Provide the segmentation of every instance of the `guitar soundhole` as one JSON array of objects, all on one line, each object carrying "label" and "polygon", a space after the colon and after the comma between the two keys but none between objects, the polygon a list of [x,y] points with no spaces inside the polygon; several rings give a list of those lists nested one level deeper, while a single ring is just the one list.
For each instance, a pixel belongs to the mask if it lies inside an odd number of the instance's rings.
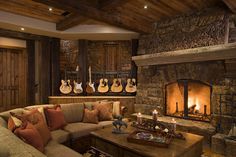
[{"label": "guitar soundhole", "polygon": [[117,80],[116,83],[117,86],[120,86],[120,81]]},{"label": "guitar soundhole", "polygon": [[106,81],[103,80],[102,84],[103,82],[103,86],[106,86],[107,85]]}]

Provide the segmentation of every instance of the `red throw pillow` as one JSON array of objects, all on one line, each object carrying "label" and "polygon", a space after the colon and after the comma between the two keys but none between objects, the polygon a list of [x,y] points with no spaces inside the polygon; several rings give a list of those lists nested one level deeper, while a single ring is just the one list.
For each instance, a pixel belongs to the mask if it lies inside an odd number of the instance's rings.
[{"label": "red throw pillow", "polygon": [[14,133],[25,142],[31,145],[40,151],[43,152],[44,150],[43,140],[42,140],[40,135],[36,128],[30,123],[29,122],[25,122],[23,125],[15,130]]},{"label": "red throw pillow", "polygon": [[93,123],[98,124],[99,120],[98,122],[98,110],[94,109],[96,110],[90,110],[86,108],[85,107],[84,112],[83,122],[88,123]]},{"label": "red throw pillow", "polygon": [[54,130],[56,130],[64,127],[67,123],[66,123],[64,115],[61,109],[60,105],[57,105],[53,108],[45,108],[45,113],[49,128],[51,131]]},{"label": "red throw pillow", "polygon": [[99,120],[100,121],[112,120],[113,119],[112,112],[112,102],[106,101],[100,101],[102,102],[98,102],[94,105],[94,109],[97,109],[98,110],[98,114]]}]

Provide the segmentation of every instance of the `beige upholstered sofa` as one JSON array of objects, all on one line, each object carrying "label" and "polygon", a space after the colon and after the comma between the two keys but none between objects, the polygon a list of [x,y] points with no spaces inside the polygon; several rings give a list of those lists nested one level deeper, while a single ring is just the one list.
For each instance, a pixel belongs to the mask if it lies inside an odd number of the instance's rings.
[{"label": "beige upholstered sofa", "polygon": [[[22,113],[24,109],[23,108],[19,108],[0,113],[0,157],[4,157],[3,155],[11,157],[42,157],[46,156],[51,157],[66,157],[64,156],[73,157],[81,157],[82,155],[67,147],[61,143],[70,142],[79,138],[90,134],[90,132],[99,129],[112,125],[112,121],[102,121],[97,124],[89,123],[84,123],[82,122],[84,110],[84,105],[88,108],[92,106],[93,102],[86,102],[84,103],[80,103],[60,104],[63,113],[68,124],[62,129],[51,131],[52,139],[45,148],[44,154],[39,151],[33,147],[25,143],[11,132],[11,131],[7,129],[7,121],[10,115],[10,112],[18,113]],[[115,106],[113,102],[113,113],[116,114],[120,108],[119,102]],[[44,107],[48,106],[49,107],[54,105],[46,104],[48,105],[37,105],[25,107],[27,108]]]}]

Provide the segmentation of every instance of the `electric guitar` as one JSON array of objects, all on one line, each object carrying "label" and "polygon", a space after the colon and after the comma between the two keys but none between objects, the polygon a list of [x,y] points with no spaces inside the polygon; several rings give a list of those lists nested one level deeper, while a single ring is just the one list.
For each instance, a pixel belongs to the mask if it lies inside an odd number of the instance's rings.
[{"label": "electric guitar", "polygon": [[66,68],[65,70],[65,79],[63,80],[61,80],[60,92],[64,94],[69,94],[72,90],[72,86],[70,84],[70,80],[67,80],[66,73]]},{"label": "electric guitar", "polygon": [[136,79],[134,78],[128,78],[127,80],[127,84],[125,88],[125,91],[128,93],[135,93],[137,90],[136,83]]},{"label": "electric guitar", "polygon": [[89,82],[87,82],[86,88],[86,92],[91,94],[92,93],[96,92],[95,91],[94,83],[92,83],[91,78],[91,66],[89,66]]},{"label": "electric guitar", "polygon": [[123,88],[121,78],[117,78],[119,77],[117,76],[118,77],[113,79],[113,83],[111,87],[111,91],[115,93],[119,93],[123,91]]},{"label": "electric guitar", "polygon": [[78,79],[78,75],[79,67],[78,64],[76,68],[77,74],[77,81],[74,80],[73,84],[74,83],[73,93],[74,92],[75,94],[79,94],[83,92],[82,83],[83,82],[77,83],[79,82]]}]

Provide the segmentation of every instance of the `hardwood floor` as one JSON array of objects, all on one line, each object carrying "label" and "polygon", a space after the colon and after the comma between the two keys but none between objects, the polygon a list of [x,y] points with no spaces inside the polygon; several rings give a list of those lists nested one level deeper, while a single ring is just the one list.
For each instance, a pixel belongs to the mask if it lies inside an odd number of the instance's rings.
[{"label": "hardwood floor", "polygon": [[217,154],[211,151],[211,148],[209,144],[204,144],[203,147],[203,155],[200,157],[226,157],[223,155]]}]

